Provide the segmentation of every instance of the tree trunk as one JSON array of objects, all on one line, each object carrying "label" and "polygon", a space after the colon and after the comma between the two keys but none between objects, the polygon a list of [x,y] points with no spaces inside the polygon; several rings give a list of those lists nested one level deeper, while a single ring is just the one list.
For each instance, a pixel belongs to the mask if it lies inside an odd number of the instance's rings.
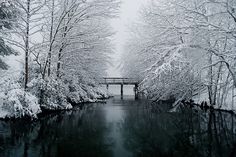
[{"label": "tree trunk", "polygon": [[[212,65],[209,69],[208,73],[209,81],[208,89],[209,97],[210,104],[213,105],[213,99],[212,101],[213,95],[213,69]],[[212,63],[212,55],[210,52],[209,57],[209,59],[208,62],[210,66]]]},{"label": "tree trunk", "polygon": [[58,55],[57,69],[57,78],[61,77],[60,76],[61,60],[62,54],[62,52],[63,48],[60,48]]},{"label": "tree trunk", "polygon": [[52,53],[51,55],[52,51],[52,39],[53,41],[52,37],[53,39],[53,34],[54,20],[54,12],[55,0],[52,0],[52,8],[51,17],[51,21],[50,36],[50,46],[48,56],[48,78],[50,76],[51,72],[51,61]]},{"label": "tree trunk", "polygon": [[61,77],[60,76],[61,62],[62,56],[62,52],[65,47],[66,43],[64,42],[67,35],[68,27],[68,25],[70,20],[69,17],[70,19],[70,14],[68,14],[68,20],[69,21],[65,22],[65,26],[63,32],[64,30],[62,37],[62,39],[63,41],[59,50],[58,56],[57,69],[57,78]]},{"label": "tree trunk", "polygon": [[24,87],[26,91],[27,88],[28,81],[29,75],[29,64],[28,66],[29,62],[28,64],[29,60],[29,31],[30,15],[30,4],[31,0],[27,0],[27,12],[26,27],[26,33],[25,48],[26,48],[25,51],[25,72],[24,76],[25,74],[24,78],[25,76],[24,81]]},{"label": "tree trunk", "polygon": [[217,77],[214,85],[214,89],[213,93],[214,91],[213,96],[213,105],[216,105],[217,94],[218,90],[218,85],[220,78],[223,64],[222,66],[222,63],[220,63],[220,65],[218,69]]}]

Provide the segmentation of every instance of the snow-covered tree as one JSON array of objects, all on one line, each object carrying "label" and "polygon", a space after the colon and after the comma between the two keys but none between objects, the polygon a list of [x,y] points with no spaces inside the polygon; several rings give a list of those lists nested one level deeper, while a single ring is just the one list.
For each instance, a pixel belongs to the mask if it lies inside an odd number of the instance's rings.
[{"label": "snow-covered tree", "polygon": [[[139,69],[134,68],[141,76],[145,76],[142,83],[143,89],[154,95],[154,100],[162,99],[166,96],[174,96],[178,100],[185,99],[189,99],[197,93],[202,93],[203,87],[207,88],[208,94],[208,99],[211,105],[216,104],[220,106],[225,103],[224,99],[231,89],[235,88],[235,11],[235,2],[224,0],[215,1],[207,0],[185,0],[181,1],[175,0],[164,0],[162,1],[152,1],[150,5],[141,12],[142,16],[142,22],[137,24],[137,35],[133,36],[132,42],[130,44],[135,46],[128,46],[128,58],[126,55],[126,66],[131,67],[136,64]],[[141,55],[141,62],[138,61]],[[127,74],[126,70],[124,73]]]},{"label": "snow-covered tree", "polygon": [[[3,38],[15,48],[20,49],[24,56],[24,66],[23,75],[14,80],[14,78],[8,79],[0,79],[0,99],[3,99],[4,104],[0,104],[0,111],[4,105],[4,111],[7,111],[6,101],[11,93],[15,93],[15,99],[10,103],[9,110],[14,109],[12,106],[19,99],[17,103],[27,110],[30,105],[30,101],[36,108],[53,110],[62,109],[70,109],[75,104],[83,102],[94,102],[99,98],[103,98],[107,96],[106,92],[100,90],[97,81],[99,77],[104,76],[109,54],[113,52],[110,38],[113,33],[108,20],[116,16],[119,4],[118,0],[29,0],[15,0],[14,3],[19,10],[18,19],[15,23],[17,27],[10,31],[12,36]],[[40,110],[34,110],[33,115],[37,114]],[[11,84],[11,89],[3,84]],[[26,96],[25,99],[22,99],[22,94]]]},{"label": "snow-covered tree", "polygon": [[44,6],[45,2],[46,1],[32,0],[15,0],[11,2],[13,3],[13,5],[17,8],[18,12],[17,17],[18,21],[14,21],[14,25],[16,25],[12,31],[8,31],[12,34],[11,35],[10,37],[6,37],[3,39],[7,42],[6,43],[11,45],[16,48],[20,51],[24,53],[24,83],[24,88],[27,89],[27,85],[29,81],[30,72],[29,69],[30,55],[38,45],[39,44],[41,44],[40,37],[41,39],[40,32],[42,29],[43,23],[42,21],[43,17],[42,10]]},{"label": "snow-covered tree", "polygon": [[[12,29],[13,26],[14,28],[14,22],[12,22],[16,20],[16,10],[12,2],[12,1],[8,0],[10,1],[0,1],[0,30],[1,36],[4,35],[4,36],[9,35],[6,31]],[[4,38],[0,38],[0,56],[4,56],[12,54],[16,54],[15,53],[12,48],[11,48],[7,45],[3,39]],[[2,69],[6,70],[8,66],[7,65],[2,59],[1,57],[0,59],[0,69]]]}]

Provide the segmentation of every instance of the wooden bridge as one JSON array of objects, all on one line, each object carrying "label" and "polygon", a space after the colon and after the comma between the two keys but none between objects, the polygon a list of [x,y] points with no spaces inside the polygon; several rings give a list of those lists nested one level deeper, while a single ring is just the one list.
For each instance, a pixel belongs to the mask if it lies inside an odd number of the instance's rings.
[{"label": "wooden bridge", "polygon": [[138,99],[138,86],[140,82],[136,79],[132,78],[124,78],[110,77],[106,77],[99,80],[101,81],[98,83],[105,85],[106,85],[108,91],[109,87],[109,85],[120,85],[121,87],[121,99],[123,99],[123,86],[126,85],[134,85],[135,100],[136,99]]}]

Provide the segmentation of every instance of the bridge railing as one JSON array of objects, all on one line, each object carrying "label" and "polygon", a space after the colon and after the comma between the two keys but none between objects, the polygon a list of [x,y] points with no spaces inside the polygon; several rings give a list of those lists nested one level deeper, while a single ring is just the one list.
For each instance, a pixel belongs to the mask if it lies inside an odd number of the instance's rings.
[{"label": "bridge railing", "polygon": [[137,79],[133,78],[117,78],[119,77],[115,78],[117,77],[111,78],[105,77],[101,79],[100,80],[100,84],[138,84],[139,82]]}]

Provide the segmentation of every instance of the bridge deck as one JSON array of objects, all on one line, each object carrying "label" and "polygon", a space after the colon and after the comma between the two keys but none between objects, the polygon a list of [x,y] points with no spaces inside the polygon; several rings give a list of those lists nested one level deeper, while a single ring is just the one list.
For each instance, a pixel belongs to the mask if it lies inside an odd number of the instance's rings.
[{"label": "bridge deck", "polygon": [[103,78],[100,80],[100,84],[113,85],[118,85],[122,84],[127,85],[135,85],[139,84],[139,81],[137,79],[131,78],[117,78],[113,77],[115,78]]}]

